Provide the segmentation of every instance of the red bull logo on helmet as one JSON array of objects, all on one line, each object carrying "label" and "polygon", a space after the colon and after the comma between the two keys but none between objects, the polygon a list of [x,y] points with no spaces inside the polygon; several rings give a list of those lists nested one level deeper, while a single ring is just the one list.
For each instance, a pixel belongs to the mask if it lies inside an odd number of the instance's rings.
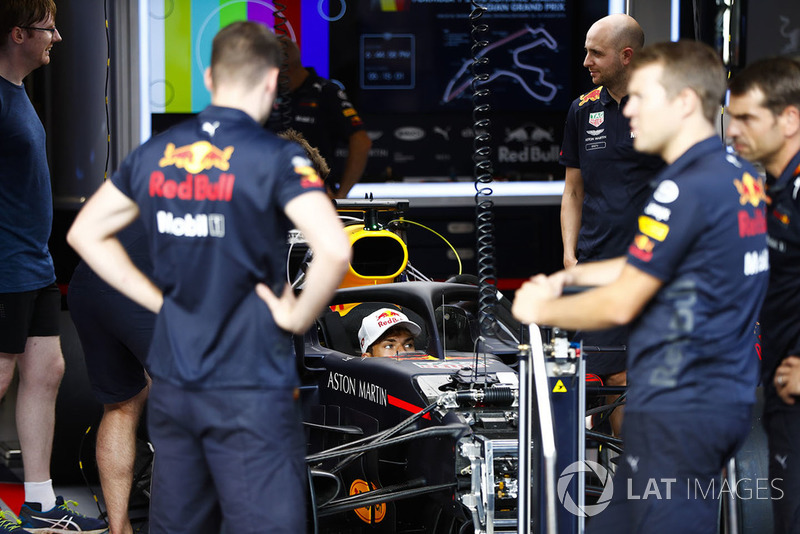
[{"label": "red bull logo on helmet", "polygon": [[229,146],[224,149],[219,148],[204,140],[187,145],[177,147],[172,143],[168,143],[164,151],[164,155],[159,162],[160,167],[174,166],[183,169],[192,174],[197,174],[213,167],[223,171],[229,170],[230,166],[229,161],[234,150],[234,146]]}]

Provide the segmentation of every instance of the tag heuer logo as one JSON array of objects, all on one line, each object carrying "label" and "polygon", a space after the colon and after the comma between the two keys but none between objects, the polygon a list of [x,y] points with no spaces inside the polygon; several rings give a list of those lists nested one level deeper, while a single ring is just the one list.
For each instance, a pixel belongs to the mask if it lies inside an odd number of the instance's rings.
[{"label": "tag heuer logo", "polygon": [[592,126],[597,127],[604,122],[604,111],[599,112],[591,113],[589,115],[589,122]]}]

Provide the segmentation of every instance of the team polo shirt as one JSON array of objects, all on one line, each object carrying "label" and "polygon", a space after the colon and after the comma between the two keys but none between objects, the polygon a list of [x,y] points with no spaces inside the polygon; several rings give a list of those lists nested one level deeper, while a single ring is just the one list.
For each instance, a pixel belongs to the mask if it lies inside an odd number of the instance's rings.
[{"label": "team polo shirt", "polygon": [[[289,102],[290,120],[289,127],[299,131],[312,146],[318,149],[320,153],[332,167],[336,164],[336,150],[340,143],[346,145],[354,132],[364,130],[363,122],[344,91],[336,84],[319,76],[312,67],[305,67],[309,72],[308,76],[298,88],[290,94]],[[271,114],[268,127],[274,131],[280,131],[284,129],[281,123],[280,107]],[[331,172],[327,180],[332,183],[338,183],[341,177],[339,172]]]},{"label": "team polo shirt", "polygon": [[663,285],[633,325],[628,352],[628,398],[626,411],[677,411],[693,409],[716,410],[735,405],[744,406],[754,403],[759,367],[754,329],[767,286],[769,265],[766,234],[764,182],[751,165],[727,153],[718,137],[712,137],[693,146],[659,175],[657,186],[638,219],[638,230],[629,249],[627,263],[663,281]]},{"label": "team polo shirt", "polygon": [[256,283],[263,282],[279,293],[286,282],[287,231],[292,227],[283,210],[287,203],[305,192],[322,189],[322,184],[301,147],[277,137],[240,110],[210,106],[195,117],[164,132],[135,150],[112,178],[113,184],[138,204],[148,237],[154,269],[153,280],[164,291],[164,303],[156,321],[147,367],[154,376],[187,389],[292,387],[298,383],[289,335],[277,327],[266,305],[255,293]]},{"label": "team polo shirt", "polygon": [[766,391],[766,410],[771,411],[777,409],[800,410],[800,404],[788,406],[778,398],[773,385],[774,372],[781,360],[790,355],[800,355],[800,153],[797,153],[777,180],[770,176],[767,191],[771,202],[768,207],[767,222],[770,259],[770,274],[769,287],[761,315],[762,357],[762,381]]},{"label": "team polo shirt", "polygon": [[53,211],[50,175],[47,162],[45,130],[22,85],[16,85],[0,76],[0,293],[15,293],[40,289],[56,281],[53,263],[48,247],[48,240],[52,229]]},{"label": "team polo shirt", "polygon": [[584,197],[580,230],[577,247],[577,257],[579,261],[599,260],[624,255],[635,231],[636,219],[651,191],[649,184],[664,164],[661,158],[634,151],[629,121],[622,113],[627,96],[618,104],[604,87],[598,87],[574,100],[568,112],[559,163],[567,167],[580,168],[584,186]]}]

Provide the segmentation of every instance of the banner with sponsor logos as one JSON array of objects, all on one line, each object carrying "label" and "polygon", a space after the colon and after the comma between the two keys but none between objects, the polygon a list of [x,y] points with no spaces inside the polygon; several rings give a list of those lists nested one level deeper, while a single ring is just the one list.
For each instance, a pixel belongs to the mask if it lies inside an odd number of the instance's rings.
[{"label": "banner with sponsor logos", "polygon": [[[411,179],[463,180],[472,177],[474,164],[472,159],[474,136],[469,114],[451,112],[439,114],[419,114],[399,115],[373,114],[366,117],[368,132],[373,142],[365,181],[377,181]],[[496,113],[492,115],[490,130],[494,179],[511,180],[562,180],[564,170],[558,163],[561,139],[563,135],[564,113],[554,111],[528,114]],[[346,153],[342,149],[340,157]]]}]

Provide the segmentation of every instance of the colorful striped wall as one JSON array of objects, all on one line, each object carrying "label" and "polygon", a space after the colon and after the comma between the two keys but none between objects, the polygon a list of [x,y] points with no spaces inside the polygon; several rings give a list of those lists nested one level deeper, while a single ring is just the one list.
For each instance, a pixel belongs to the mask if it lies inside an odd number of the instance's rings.
[{"label": "colorful striped wall", "polygon": [[[275,27],[275,13],[278,8],[273,2],[264,0],[150,0],[149,27],[150,100],[151,113],[197,113],[210,103],[210,97],[203,83],[203,72],[209,64],[213,37],[219,29],[235,21],[248,20],[260,22],[271,28]],[[284,13],[288,21],[286,28],[290,36],[299,44],[304,65],[315,67],[320,75],[328,77],[328,23],[332,20],[327,9],[339,10],[342,5],[335,0],[328,7],[329,0],[281,0],[286,6]]]}]

